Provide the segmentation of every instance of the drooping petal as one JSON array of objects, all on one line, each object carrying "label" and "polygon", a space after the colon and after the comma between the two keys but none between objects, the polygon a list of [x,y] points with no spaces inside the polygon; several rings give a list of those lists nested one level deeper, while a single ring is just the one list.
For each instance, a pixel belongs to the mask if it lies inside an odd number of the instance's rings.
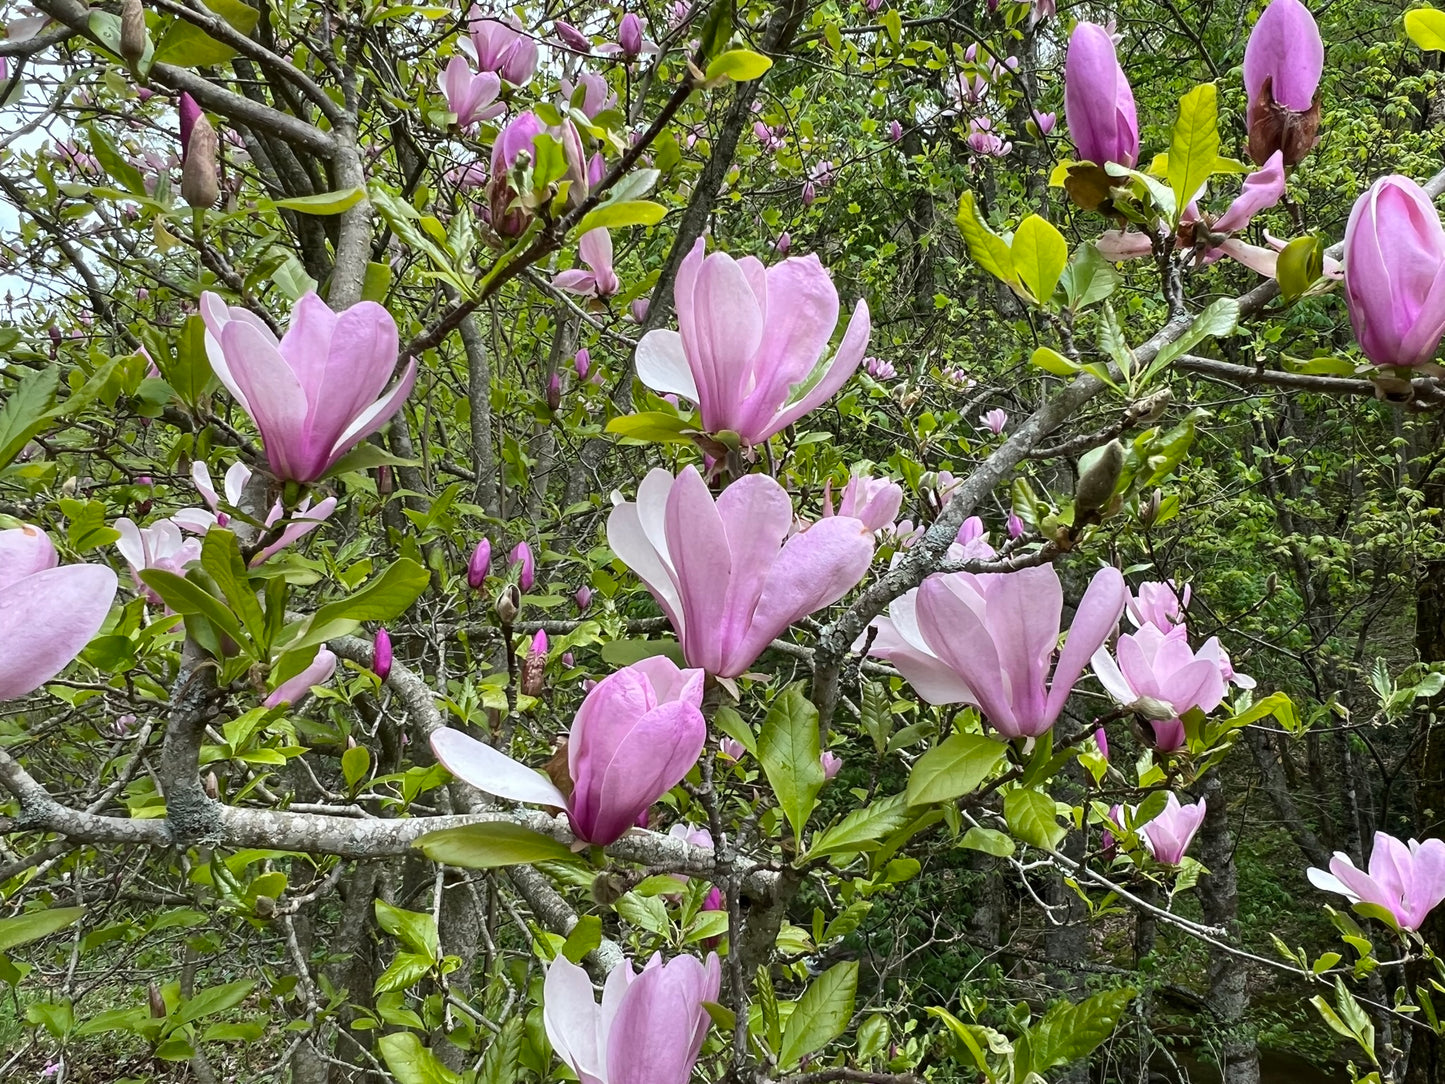
[{"label": "drooping petal", "polygon": [[1091,657],[1116,629],[1129,597],[1129,591],[1121,573],[1113,567],[1105,567],[1096,572],[1080,602],[1055,668],[1048,696],[1047,711],[1050,723],[1058,717],[1071,690],[1078,680]]},{"label": "drooping petal", "polygon": [[443,727],[433,732],[429,742],[439,762],[460,779],[487,793],[513,801],[565,809],[567,802],[561,791],[544,776],[521,764],[497,750],[457,730]]},{"label": "drooping petal", "polygon": [[582,1082],[606,1080],[606,1033],[602,1028],[601,1012],[595,1001],[591,982],[585,970],[559,955],[547,968],[544,984],[543,1024],[545,1032],[559,1058],[576,1072]]},{"label": "drooping petal", "polygon": [[675,394],[693,403],[697,403],[699,395],[680,334],[670,330],[658,329],[647,332],[638,343],[635,356],[636,375],[645,386],[660,394]]}]

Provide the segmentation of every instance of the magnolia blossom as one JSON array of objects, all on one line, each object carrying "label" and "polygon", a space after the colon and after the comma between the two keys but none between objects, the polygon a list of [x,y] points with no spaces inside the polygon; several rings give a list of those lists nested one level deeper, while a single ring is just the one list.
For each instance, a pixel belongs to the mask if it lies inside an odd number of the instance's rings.
[{"label": "magnolia blossom", "polygon": [[518,584],[523,592],[528,591],[535,585],[535,559],[530,546],[524,541],[517,544],[508,555],[508,564],[518,566]]},{"label": "magnolia blossom", "polygon": [[1139,829],[1144,844],[1156,861],[1171,866],[1180,865],[1206,815],[1206,802],[1204,798],[1195,803],[1183,806],[1172,791],[1167,797],[1165,809],[1157,816]]},{"label": "magnolia blossom", "polygon": [[389,634],[384,627],[378,627],[374,637],[372,670],[381,681],[385,681],[390,674],[393,663],[393,648]]},{"label": "magnolia blossom", "polygon": [[1285,164],[1293,167],[1309,153],[1317,138],[1319,119],[1318,86],[1323,72],[1324,48],[1319,29],[1312,15],[1300,0],[1272,0],[1250,34],[1243,62],[1243,76],[1247,97],[1248,150],[1252,159],[1260,164],[1274,154],[1282,152]]},{"label": "magnolia blossom", "polygon": [[592,46],[591,39],[571,24],[560,19],[554,21],[554,30],[562,44],[568,48],[585,54],[590,53]]},{"label": "magnolia blossom", "polygon": [[264,707],[273,708],[288,704],[297,705],[308,695],[313,687],[324,684],[334,674],[337,664],[337,657],[329,649],[322,647],[316,653],[311,663],[299,673],[281,683],[263,702]]},{"label": "magnolia blossom", "polygon": [[955,702],[976,703],[987,720],[1004,738],[1037,737],[1050,730],[1089,660],[1116,627],[1127,599],[1127,588],[1119,571],[1109,566],[1097,571],[1079,604],[1062,651],[1050,672],[1062,622],[1063,590],[1055,569],[1048,565],[1006,573],[933,575],[920,586],[915,603],[917,629],[928,652],[953,672],[951,693],[968,692]]},{"label": "magnolia blossom", "polygon": [[136,588],[154,605],[162,605],[162,598],[141,580],[140,573],[148,569],[159,569],[181,576],[185,576],[186,566],[200,558],[201,544],[199,539],[186,539],[177,523],[169,519],[160,519],[142,530],[131,519],[122,517],[114,523],[120,536],[115,545],[127,562]]},{"label": "magnolia blossom", "polygon": [[1070,135],[1081,159],[1102,167],[1110,162],[1132,167],[1138,159],[1139,141],[1135,101],[1127,79],[1117,60],[1114,43],[1108,30],[1094,23],[1080,21],[1070,36],[1065,66],[1065,113]]},{"label": "magnolia blossom", "polygon": [[753,128],[754,134],[763,146],[763,150],[772,151],[780,149],[785,145],[785,137],[786,129],[784,125],[769,126],[760,121],[755,121]]},{"label": "magnolia blossom", "polygon": [[1352,859],[1344,852],[1335,852],[1327,871],[1312,867],[1307,872],[1308,879],[1318,889],[1344,895],[1353,903],[1371,903],[1387,911],[1402,930],[1417,931],[1430,912],[1445,899],[1445,841],[1433,837],[1422,843],[1412,839],[1407,843],[1383,832],[1376,832],[1366,873],[1355,867]]},{"label": "magnolia blossom", "polygon": [[987,117],[979,117],[970,120],[968,133],[965,142],[974,153],[986,157],[1002,158],[1008,155],[1012,149],[1012,143],[1007,141],[992,130],[992,121]]},{"label": "magnolia blossom", "polygon": [[[309,495],[293,511],[278,536],[261,550],[250,562],[255,566],[317,528],[330,517],[337,505],[336,497],[327,497],[312,507]],[[280,521],[284,513],[282,502],[278,500],[273,506],[264,523],[267,532]]]},{"label": "magnolia blossom", "polygon": [[890,363],[875,356],[868,356],[863,359],[861,365],[864,371],[875,380],[880,381],[890,380],[896,377],[896,368]]},{"label": "magnolia blossom", "polygon": [[537,153],[534,144],[534,139],[548,130],[536,113],[524,111],[512,119],[498,134],[493,144],[491,155],[491,175],[488,184],[488,209],[492,228],[503,237],[514,237],[523,232],[531,214],[520,207],[512,206],[518,194],[510,175],[524,154],[527,162],[534,161]]},{"label": "magnolia blossom", "polygon": [[1136,629],[1150,624],[1165,634],[1184,624],[1184,611],[1188,607],[1191,596],[1191,587],[1187,583],[1180,592],[1172,582],[1142,582],[1126,606],[1126,614]]},{"label": "magnolia blossom", "polygon": [[455,55],[438,77],[438,85],[446,99],[449,112],[456,115],[458,127],[466,128],[501,115],[505,110],[505,104],[496,101],[501,90],[501,79],[494,71],[474,73],[466,59]]},{"label": "magnolia blossom", "polygon": [[677,633],[687,663],[723,677],[739,677],[790,623],[838,600],[860,581],[872,560],[873,534],[860,520],[839,516],[825,518],[789,538],[794,514],[787,492],[773,478],[755,473],[735,481],[714,500],[696,467],[688,466],[675,478],[663,468],[654,468],[639,486],[636,502],[619,502],[608,518],[607,537],[613,552],[638,575],[660,605]]},{"label": "magnolia blossom", "polygon": [[824,750],[820,757],[820,764],[823,770],[825,781],[830,781],[836,777],[843,765],[843,760],[831,752]]},{"label": "magnolia blossom", "polygon": [[613,246],[609,231],[604,227],[597,227],[582,235],[579,241],[579,257],[589,270],[576,268],[563,271],[553,279],[553,286],[568,292],[603,298],[613,296],[621,290],[621,284],[613,268]]},{"label": "magnolia blossom", "polygon": [[1370,361],[1379,366],[1418,366],[1433,359],[1445,330],[1445,233],[1430,196],[1411,179],[1396,175],[1382,178],[1357,200],[1349,218],[1344,238],[1345,292],[1351,322],[1362,351]]},{"label": "magnolia blossom", "polygon": [[1139,711],[1151,720],[1155,748],[1167,752],[1178,750],[1185,745],[1185,731],[1180,716],[1195,708],[1207,713],[1219,705],[1227,691],[1222,664],[1229,665],[1217,638],[1210,638],[1196,654],[1189,646],[1186,630],[1181,626],[1166,634],[1150,624],[1133,633],[1119,636],[1114,656],[1103,646],[1092,657],[1091,666],[1110,696],[1119,704]]},{"label": "magnolia blossom", "polygon": [[[221,510],[221,498],[215,487],[207,464],[201,459],[192,463],[191,475],[193,483],[206,505],[206,509],[190,508],[180,510],[173,514],[172,520],[184,529],[199,534],[205,534],[212,526],[226,527],[230,520],[229,514]],[[239,509],[247,485],[253,473],[245,464],[237,462],[228,469],[224,477],[225,504],[234,509]]]},{"label": "magnolia blossom", "polygon": [[[921,699],[935,705],[977,702],[966,683],[950,665],[938,657],[924,639],[917,617],[917,587],[891,601],[887,614],[875,618],[870,627],[872,640],[867,632],[853,645],[855,651],[868,644],[869,655],[892,664],[912,686]],[[946,558],[951,562],[992,558],[997,554],[989,542],[980,517],[968,517],[960,531],[958,538],[949,548]],[[901,533],[906,524],[898,524]]]},{"label": "magnolia blossom", "polygon": [[653,656],[609,675],[590,690],[574,718],[567,745],[567,765],[572,787],[566,794],[545,777],[456,729],[440,728],[432,734],[431,745],[439,761],[457,777],[486,792],[509,800],[565,809],[576,837],[591,844],[606,845],[617,841],[650,806],[679,783],[696,762],[706,742],[706,725],[700,710],[704,673],[698,669],[681,670],[664,656]]},{"label": "magnolia blossom", "polygon": [[[836,515],[858,519],[872,531],[878,532],[892,528],[900,510],[904,494],[901,486],[887,478],[874,478],[862,472],[853,472],[841,496]],[[830,517],[834,515],[830,478],[825,484],[823,517]]]},{"label": "magnolia blossom", "polygon": [[719,251],[704,257],[704,239],[699,239],[679,268],[674,293],[680,331],[656,329],[643,336],[636,351],[637,376],[658,393],[674,393],[698,405],[706,432],[734,431],[745,444],[760,444],[825,402],[842,387],[862,359],[870,331],[868,305],[860,299],[838,349],[827,362],[822,362],[841,310],[836,288],[815,255],[786,259],[766,268],[754,256],[736,260]]},{"label": "magnolia blossom", "polygon": [[999,408],[994,408],[979,417],[984,428],[994,435],[1000,435],[1007,423],[1008,417],[1007,412]]},{"label": "magnolia blossom", "polygon": [[1037,110],[1031,110],[1033,124],[1038,133],[1045,136],[1052,132],[1056,124],[1056,112],[1041,112]]},{"label": "magnolia blossom", "polygon": [[608,975],[599,1007],[586,971],[559,955],[548,967],[544,984],[543,1027],[558,1057],[573,1070],[581,1084],[688,1084],[711,1022],[703,1003],[717,1001],[722,973],[717,956],[711,953],[704,964],[692,956],[679,956],[664,964],[660,953],[655,954],[639,974],[628,959]]},{"label": "magnolia blossom", "polygon": [[594,72],[583,72],[578,75],[575,86],[570,80],[562,79],[561,88],[565,99],[568,103],[575,101],[579,88],[582,93],[580,109],[590,119],[594,119],[599,113],[617,106],[617,98],[604,76]]},{"label": "magnolia blossom", "polygon": [[468,585],[475,590],[479,590],[483,585],[490,566],[491,554],[490,540],[483,538],[478,543],[469,559],[466,574]]},{"label": "magnolia blossom", "polygon": [[459,47],[473,60],[480,71],[497,73],[509,83],[519,86],[527,82],[536,70],[538,58],[537,44],[524,30],[515,16],[506,22],[483,15],[474,4],[469,13],[469,37],[459,42]]},{"label": "magnolia blossom", "polygon": [[399,380],[387,387],[396,366],[398,335],[395,321],[383,307],[367,300],[336,314],[312,291],[297,301],[287,333],[279,342],[262,321],[242,306],[229,306],[217,295],[206,291],[201,298],[207,354],[216,376],[253,419],[261,434],[272,473],[280,479],[307,483],[319,479],[356,444],[378,431],[401,406],[416,379],[416,359],[409,360]]},{"label": "magnolia blossom", "polygon": [[658,47],[656,43],[645,37],[645,22],[634,13],[629,12],[620,19],[618,30],[618,41],[614,43],[605,43],[597,47],[597,52],[604,55],[619,55],[629,61],[634,60],[641,55],[658,53]]},{"label": "magnolia blossom", "polygon": [[62,566],[47,533],[32,525],[0,530],[0,645],[0,702],[28,695],[61,672],[81,651],[103,625],[117,589],[117,575],[107,567],[85,564]]}]

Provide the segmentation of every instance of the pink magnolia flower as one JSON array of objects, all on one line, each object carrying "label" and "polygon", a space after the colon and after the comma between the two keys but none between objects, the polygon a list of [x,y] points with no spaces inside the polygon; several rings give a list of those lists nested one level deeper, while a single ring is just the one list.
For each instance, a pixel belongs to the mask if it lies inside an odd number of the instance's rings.
[{"label": "pink magnolia flower", "polygon": [[994,408],[979,417],[984,428],[994,435],[1000,435],[1007,423],[1008,417],[1007,412],[999,408]]},{"label": "pink magnolia flower", "polygon": [[1015,513],[1010,512],[1006,520],[1006,532],[1011,539],[1015,539],[1021,537],[1025,532],[1025,525],[1021,518]]},{"label": "pink magnolia flower", "polygon": [[[891,601],[887,615],[876,617],[871,626],[873,635],[868,654],[892,664],[925,702],[937,705],[976,702],[971,690],[957,672],[930,649],[919,626],[917,614],[918,587]],[[997,554],[989,543],[980,517],[969,517],[961,527],[958,539],[949,548],[947,558],[951,561],[992,558]],[[866,632],[854,646],[854,650],[861,650],[868,637]],[[912,540],[904,539],[900,543],[906,547]],[[899,524],[898,531],[902,532],[908,524]]]},{"label": "pink magnolia flower", "polygon": [[575,86],[571,81],[564,79],[561,83],[561,89],[564,97],[569,104],[577,97],[578,89],[583,93],[579,108],[589,119],[593,119],[600,113],[617,105],[617,98],[604,76],[594,72],[583,72],[578,75]]},{"label": "pink magnolia flower", "polygon": [[628,959],[610,973],[604,986],[600,1007],[596,1002],[588,972],[559,955],[548,967],[544,983],[543,1027],[559,1058],[572,1069],[582,1084],[688,1084],[711,1022],[703,1003],[718,1000],[722,972],[716,954],[709,954],[705,964],[690,956],[678,956],[664,964],[658,952],[638,974]]},{"label": "pink magnolia flower", "polygon": [[860,520],[842,517],[824,519],[789,538],[794,513],[787,492],[767,475],[747,475],[732,484],[714,501],[696,468],[688,465],[676,478],[661,467],[650,471],[639,487],[636,502],[620,502],[608,517],[607,536],[613,552],[639,576],[670,620],[689,664],[723,677],[739,677],[790,623],[837,601],[860,581],[871,562],[874,536]]},{"label": "pink magnolia flower", "polygon": [[1144,844],[1156,861],[1171,866],[1179,866],[1206,814],[1206,802],[1203,798],[1189,805],[1181,805],[1176,795],[1171,792],[1168,796],[1165,809],[1157,816],[1139,829]]},{"label": "pink magnolia flower", "polygon": [[262,702],[264,707],[273,708],[288,704],[295,705],[304,700],[312,688],[326,683],[334,673],[337,665],[337,656],[327,648],[321,646],[316,653],[311,663],[299,673],[283,682]]},{"label": "pink magnolia flower", "polygon": [[772,151],[780,149],[785,145],[785,137],[786,129],[784,125],[769,126],[760,121],[755,121],[753,129],[755,135],[763,146],[763,150]]},{"label": "pink magnolia flower", "polygon": [[508,565],[519,565],[518,584],[522,591],[530,591],[535,583],[535,558],[529,545],[524,541],[518,543],[512,550],[508,557]]},{"label": "pink magnolia flower", "polygon": [[650,309],[650,299],[646,297],[640,297],[634,299],[629,306],[629,316],[635,323],[640,325],[645,323]]},{"label": "pink magnolia flower", "polygon": [[645,37],[645,22],[634,13],[628,12],[620,21],[618,29],[618,41],[614,43],[606,43],[597,47],[597,52],[604,55],[619,55],[625,60],[630,62],[645,54],[654,54],[659,51],[656,43]]},{"label": "pink magnolia flower", "polygon": [[1319,29],[1312,15],[1300,0],[1271,0],[1249,36],[1243,63],[1243,76],[1247,97],[1248,149],[1251,157],[1260,164],[1274,154],[1283,152],[1285,164],[1293,167],[1307,155],[1317,139],[1319,116],[1315,94],[1323,71],[1324,48]]},{"label": "pink magnolia flower", "polygon": [[1047,135],[1052,132],[1056,124],[1056,112],[1041,112],[1034,109],[1031,113],[1034,127],[1040,135]]},{"label": "pink magnolia flower", "polygon": [[[286,548],[324,523],[335,510],[338,500],[334,497],[327,497],[312,507],[310,496],[304,498],[286,522],[279,536],[259,552],[251,561],[252,568],[281,550]],[[277,499],[263,525],[268,529],[276,525],[281,519],[285,511],[281,501]]]},{"label": "pink magnolia flower", "polygon": [[1100,727],[1095,729],[1093,736],[1100,755],[1107,762],[1110,756],[1109,744],[1107,738],[1107,734],[1104,728]]},{"label": "pink magnolia flower", "polygon": [[0,701],[13,700],[30,694],[61,672],[83,649],[104,623],[118,586],[116,574],[105,566],[84,564],[60,566],[58,556],[47,534],[36,526],[25,525],[0,531],[0,642],[6,646],[0,653]]},{"label": "pink magnolia flower", "polygon": [[880,358],[873,356],[863,358],[861,365],[864,371],[879,382],[890,380],[896,377],[896,368],[890,363]]},{"label": "pink magnolia flower", "polygon": [[1135,632],[1119,636],[1114,656],[1103,645],[1094,653],[1090,664],[1106,691],[1120,705],[1134,708],[1150,720],[1156,748],[1169,753],[1185,745],[1185,731],[1180,716],[1195,708],[1209,713],[1223,700],[1227,687],[1219,665],[1225,654],[1216,637],[1209,639],[1197,653],[1190,648],[1183,626],[1167,634],[1148,624]]},{"label": "pink magnolia flower", "polygon": [[1421,843],[1413,839],[1406,843],[1383,832],[1377,832],[1374,837],[1367,873],[1355,867],[1351,858],[1345,852],[1335,852],[1327,871],[1312,867],[1307,872],[1308,879],[1319,890],[1343,894],[1353,903],[1375,904],[1390,913],[1402,930],[1417,931],[1430,912],[1445,899],[1445,841],[1433,837]]},{"label": "pink magnolia flower", "polygon": [[149,569],[160,569],[181,576],[185,576],[186,566],[200,558],[201,544],[199,539],[186,539],[177,523],[169,519],[160,519],[142,530],[131,519],[122,517],[114,523],[120,536],[115,545],[129,565],[133,581],[138,591],[153,605],[162,605],[162,598],[142,582],[140,572]]},{"label": "pink magnolia flower", "polygon": [[484,538],[479,541],[468,562],[466,574],[468,585],[474,590],[479,590],[483,585],[489,569],[491,557],[490,541]]},{"label": "pink magnolia flower", "polygon": [[387,388],[396,364],[398,337],[395,321],[382,306],[365,300],[338,315],[312,291],[297,301],[287,333],[279,342],[261,320],[241,306],[228,306],[217,294],[205,292],[201,299],[207,354],[217,378],[254,420],[261,434],[272,473],[282,480],[309,482],[319,479],[351,448],[380,429],[401,406],[416,379],[416,359],[409,360],[399,380]]},{"label": "pink magnolia flower", "polygon": [[992,131],[992,121],[985,116],[969,120],[969,133],[965,141],[974,153],[986,157],[1000,158],[1009,155],[1013,144]]},{"label": "pink magnolia flower", "polygon": [[917,630],[927,651],[953,671],[952,692],[967,691],[957,702],[976,703],[987,720],[1004,738],[1039,737],[1052,727],[1089,660],[1116,628],[1128,595],[1122,575],[1111,567],[1096,572],[1078,607],[1057,664],[1052,664],[1062,622],[1063,592],[1058,576],[1051,564],[1007,573],[933,575],[919,587],[915,605]]},{"label": "pink magnolia flower", "polygon": [[589,608],[593,598],[593,593],[590,587],[583,585],[578,588],[573,596],[579,611],[584,612]]},{"label": "pink magnolia flower", "polygon": [[830,781],[837,776],[843,765],[843,760],[830,751],[824,751],[820,758],[820,763],[823,769],[825,781]]},{"label": "pink magnolia flower", "polygon": [[524,230],[531,213],[512,205],[518,194],[510,175],[524,154],[528,163],[535,161],[537,153],[533,140],[548,130],[538,116],[529,110],[516,115],[498,134],[491,151],[491,175],[488,187],[488,203],[492,228],[505,237],[517,236]]},{"label": "pink magnolia flower", "polygon": [[567,747],[568,769],[573,786],[568,798],[550,780],[495,749],[451,728],[435,730],[430,741],[438,760],[457,777],[490,794],[514,801],[566,809],[574,833],[589,844],[606,845],[617,841],[649,807],[679,783],[699,758],[706,740],[706,725],[700,710],[704,676],[701,670],[681,670],[664,656],[653,656],[611,674],[589,690],[572,724]]},{"label": "pink magnolia flower", "polygon": [[579,241],[579,257],[589,270],[576,268],[563,271],[554,278],[552,284],[557,288],[571,293],[602,298],[611,297],[620,291],[621,284],[613,268],[613,247],[609,231],[604,227],[597,227],[582,235]]},{"label": "pink magnolia flower", "polygon": [[[904,494],[901,486],[887,478],[874,478],[862,472],[853,472],[840,498],[836,515],[858,519],[869,529],[876,532],[891,529],[901,508]],[[825,484],[823,517],[830,517],[834,515],[831,491],[831,477]]]},{"label": "pink magnolia flower", "polygon": [[1181,591],[1171,582],[1142,582],[1126,606],[1126,614],[1137,629],[1149,624],[1165,634],[1184,625],[1186,611],[1193,591],[1187,583]]},{"label": "pink magnolia flower", "polygon": [[901,123],[896,119],[889,121],[888,130],[888,136],[891,142],[898,142],[902,140],[904,133]]},{"label": "pink magnolia flower", "polygon": [[704,430],[714,433],[732,430],[746,444],[760,444],[822,404],[841,388],[862,360],[870,329],[868,305],[860,299],[836,353],[820,364],[840,315],[837,290],[816,256],[787,258],[767,268],[751,256],[736,261],[720,251],[704,258],[704,241],[700,238],[680,267],[674,292],[680,331],[656,329],[644,335],[635,352],[638,378],[658,393],[674,393],[699,405]]},{"label": "pink magnolia flower", "polygon": [[446,99],[449,112],[456,115],[458,126],[464,129],[501,115],[505,110],[505,104],[496,101],[501,90],[501,78],[493,71],[473,72],[467,60],[460,56],[454,56],[438,77],[438,85]]},{"label": "pink magnolia flower", "polygon": [[574,369],[580,382],[587,380],[591,367],[590,351],[585,347],[578,350],[574,357]]},{"label": "pink magnolia flower", "polygon": [[1430,197],[1413,180],[1396,174],[1379,180],[1356,201],[1347,224],[1344,241],[1345,293],[1351,321],[1362,352],[1378,366],[1417,366],[1432,360],[1445,333],[1445,232]]},{"label": "pink magnolia flower", "polygon": [[469,13],[470,29],[468,38],[461,41],[458,45],[475,63],[479,71],[496,73],[509,83],[519,86],[527,82],[536,70],[538,59],[537,42],[526,34],[516,16],[505,22],[483,15],[474,4]]},{"label": "pink magnolia flower", "polygon": [[719,744],[719,756],[734,762],[740,761],[746,753],[746,748],[741,742],[731,738],[724,738]]},{"label": "pink magnolia flower", "polygon": [[786,255],[791,246],[791,238],[788,231],[783,231],[774,242],[772,248],[780,255],[786,256]]},{"label": "pink magnolia flower", "polygon": [[[207,464],[202,460],[195,460],[192,465],[191,475],[194,484],[206,505],[205,509],[189,508],[178,511],[170,518],[183,529],[198,534],[204,534],[213,526],[226,527],[230,520],[229,514],[221,510],[221,498],[216,490]],[[245,464],[237,462],[228,469],[224,477],[225,504],[233,509],[238,507],[253,473]]]},{"label": "pink magnolia flower", "polygon": [[1080,21],[1070,36],[1065,66],[1065,113],[1070,133],[1081,159],[1102,167],[1110,162],[1132,167],[1138,159],[1139,139],[1135,101],[1127,79],[1117,60],[1114,43],[1107,29],[1091,22]]},{"label": "pink magnolia flower", "polygon": [[381,681],[385,681],[390,674],[393,663],[393,649],[389,634],[384,627],[378,627],[374,637],[372,670]]}]

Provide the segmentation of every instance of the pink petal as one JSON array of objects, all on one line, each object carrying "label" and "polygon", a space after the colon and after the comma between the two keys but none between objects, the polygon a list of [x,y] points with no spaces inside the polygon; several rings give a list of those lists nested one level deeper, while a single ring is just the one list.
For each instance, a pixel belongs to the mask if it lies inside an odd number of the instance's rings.
[{"label": "pink petal", "polygon": [[0,655],[0,702],[28,695],[61,672],[74,659],[103,625],[118,586],[115,572],[100,565],[70,565],[44,569],[0,587],[0,644],[6,645]]}]

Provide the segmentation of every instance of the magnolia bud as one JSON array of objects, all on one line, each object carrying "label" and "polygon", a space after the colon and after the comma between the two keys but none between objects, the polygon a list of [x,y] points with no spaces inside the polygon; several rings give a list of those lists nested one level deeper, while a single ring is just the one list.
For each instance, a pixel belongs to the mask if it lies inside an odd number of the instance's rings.
[{"label": "magnolia bud", "polygon": [[201,209],[208,208],[215,204],[220,195],[218,169],[219,142],[215,130],[206,116],[202,114],[195,120],[186,149],[185,161],[182,170],[181,194],[190,207]]},{"label": "magnolia bud", "polygon": [[488,572],[491,557],[490,544],[484,537],[477,545],[469,561],[467,569],[467,580],[470,587],[475,590],[479,590],[483,585]]},{"label": "magnolia bud", "polygon": [[154,1018],[163,1019],[168,1015],[164,999],[159,988],[154,982],[148,985],[148,996],[150,1015]]},{"label": "magnolia bud", "polygon": [[545,631],[539,629],[535,635],[523,663],[521,673],[521,690],[525,695],[534,696],[540,695],[544,688],[546,659],[549,645]]},{"label": "magnolia bud", "polygon": [[546,392],[546,400],[549,411],[556,412],[561,404],[562,393],[560,376],[557,372],[553,372],[548,381]]},{"label": "magnolia bud", "polygon": [[529,545],[525,542],[521,542],[514,547],[508,558],[509,564],[519,565],[518,584],[523,592],[530,591],[535,584],[535,559]]},{"label": "magnolia bud", "polygon": [[208,798],[212,800],[218,800],[219,796],[219,787],[218,778],[213,770],[208,772],[203,781],[204,790]]},{"label": "magnolia bud", "polygon": [[272,897],[265,895],[258,895],[254,902],[254,911],[257,916],[262,919],[268,919],[274,916],[276,912],[276,901]]},{"label": "magnolia bud", "polygon": [[381,681],[385,681],[391,671],[393,660],[393,653],[391,641],[389,635],[384,627],[379,627],[375,635],[374,644],[374,654],[372,666],[373,671]]},{"label": "magnolia bud", "polygon": [[137,65],[144,55],[146,44],[146,26],[144,14],[140,0],[123,0],[120,12],[120,36],[119,53],[132,66]]},{"label": "magnolia bud", "polygon": [[597,903],[604,906],[611,906],[620,900],[631,889],[625,879],[614,873],[604,872],[595,878],[592,887],[592,894]]},{"label": "magnolia bud", "polygon": [[1161,489],[1156,488],[1148,501],[1141,504],[1139,512],[1140,522],[1145,526],[1151,526],[1156,520],[1162,505],[1163,494]]},{"label": "magnolia bud", "polygon": [[521,598],[519,590],[515,584],[508,584],[497,597],[494,608],[499,620],[505,625],[510,625],[515,619],[519,611]]},{"label": "magnolia bud", "polygon": [[1076,488],[1075,497],[1074,520],[1076,525],[1082,523],[1086,517],[1102,511],[1111,500],[1122,470],[1124,461],[1124,452],[1121,444],[1116,439],[1081,460],[1080,475]]}]

